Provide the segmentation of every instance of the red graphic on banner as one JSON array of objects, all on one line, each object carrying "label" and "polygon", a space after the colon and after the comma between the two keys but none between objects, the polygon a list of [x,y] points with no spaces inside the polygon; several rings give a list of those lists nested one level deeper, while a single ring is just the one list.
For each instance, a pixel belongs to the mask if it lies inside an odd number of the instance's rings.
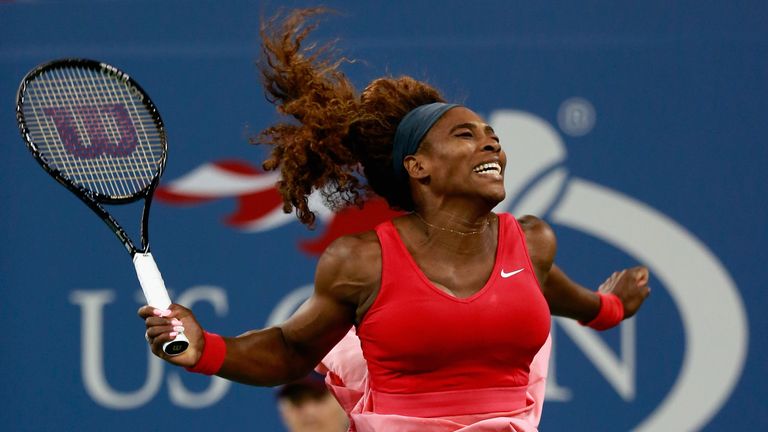
[{"label": "red graphic on banner", "polygon": [[[255,232],[271,230],[287,224],[298,222],[294,216],[282,212],[282,200],[275,185],[278,179],[277,173],[265,173],[247,162],[235,160],[228,160],[209,163],[203,165],[159,188],[155,196],[157,200],[173,205],[196,205],[215,200],[235,198],[237,203],[236,211],[225,218],[224,224],[241,230]],[[318,225],[323,232],[313,239],[299,242],[298,248],[309,255],[320,255],[331,242],[341,236],[357,233],[372,229],[378,224],[401,214],[390,209],[382,198],[373,198],[368,201],[363,208],[351,207],[327,216],[321,216]]]},{"label": "red graphic on banner", "polygon": [[346,235],[353,234],[373,229],[377,225],[404,213],[391,210],[384,199],[377,197],[367,201],[363,208],[352,207],[346,208],[336,213],[329,222],[323,234],[319,237],[310,241],[303,241],[300,245],[301,250],[312,255],[320,255],[331,242],[337,238]]}]

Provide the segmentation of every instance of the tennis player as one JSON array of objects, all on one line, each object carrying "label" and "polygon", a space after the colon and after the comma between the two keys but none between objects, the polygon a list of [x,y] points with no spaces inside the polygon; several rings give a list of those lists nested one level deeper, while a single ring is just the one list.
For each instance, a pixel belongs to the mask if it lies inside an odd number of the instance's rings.
[{"label": "tennis player", "polygon": [[[551,314],[572,318],[602,331],[635,314],[649,293],[647,268],[637,267],[615,272],[594,292],[571,281],[554,262],[557,245],[553,229],[537,217],[492,213],[492,209],[505,198],[504,173],[508,160],[493,129],[470,108],[446,102],[436,88],[408,77],[375,79],[358,94],[329,48],[303,49],[302,43],[314,27],[312,19],[320,10],[297,10],[284,19],[269,21],[262,29],[264,56],[261,66],[265,90],[280,112],[294,118],[264,130],[259,141],[274,147],[263,167],[282,172],[279,186],[287,211],[295,210],[302,223],[313,224],[314,215],[308,206],[308,195],[317,188],[336,206],[360,204],[371,191],[385,198],[391,207],[409,212],[367,232],[339,238],[322,254],[316,270],[314,295],[284,324],[227,338],[204,331],[189,309],[174,304],[166,311],[144,306],[138,312],[146,323],[146,336],[155,355],[192,371],[216,375],[246,384],[273,386],[301,378],[323,361],[325,371],[341,364],[330,377],[350,415],[351,431],[536,431],[543,391],[532,392],[532,362],[548,339]],[[180,356],[168,357],[160,347],[182,329],[190,340],[190,348]],[[348,344],[353,326],[364,357],[333,355],[332,350],[343,337]],[[347,379],[357,373],[352,393]],[[514,164],[526,163],[509,155]]]}]

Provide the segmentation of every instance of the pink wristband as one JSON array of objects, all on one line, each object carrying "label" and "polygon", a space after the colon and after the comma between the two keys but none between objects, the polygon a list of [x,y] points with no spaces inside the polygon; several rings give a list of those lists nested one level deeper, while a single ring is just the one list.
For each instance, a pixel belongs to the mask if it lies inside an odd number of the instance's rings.
[{"label": "pink wristband", "polygon": [[224,362],[226,354],[226,345],[224,340],[220,335],[207,332],[204,331],[204,345],[201,357],[193,367],[186,367],[187,371],[209,375],[213,375],[218,372]]},{"label": "pink wristband", "polygon": [[614,294],[610,293],[606,294],[605,293],[597,292],[600,299],[600,308],[596,317],[587,323],[579,321],[582,325],[590,327],[597,330],[605,330],[616,326],[624,319],[624,311],[623,304],[620,298]]}]

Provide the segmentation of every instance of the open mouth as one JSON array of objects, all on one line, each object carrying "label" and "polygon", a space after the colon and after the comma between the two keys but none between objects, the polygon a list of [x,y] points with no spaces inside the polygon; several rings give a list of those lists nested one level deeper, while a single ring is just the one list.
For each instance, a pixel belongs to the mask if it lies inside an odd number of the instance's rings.
[{"label": "open mouth", "polygon": [[484,163],[477,166],[473,169],[473,172],[483,175],[501,175],[501,167],[500,163],[496,162],[487,162],[489,163]]}]

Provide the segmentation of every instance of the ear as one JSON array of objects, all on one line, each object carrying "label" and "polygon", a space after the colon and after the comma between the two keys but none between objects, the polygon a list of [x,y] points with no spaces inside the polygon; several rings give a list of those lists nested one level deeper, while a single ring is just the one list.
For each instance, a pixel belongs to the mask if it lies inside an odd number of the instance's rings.
[{"label": "ear", "polygon": [[418,154],[406,156],[403,162],[405,169],[409,176],[420,181],[429,178],[429,173],[428,164],[426,160]]}]

